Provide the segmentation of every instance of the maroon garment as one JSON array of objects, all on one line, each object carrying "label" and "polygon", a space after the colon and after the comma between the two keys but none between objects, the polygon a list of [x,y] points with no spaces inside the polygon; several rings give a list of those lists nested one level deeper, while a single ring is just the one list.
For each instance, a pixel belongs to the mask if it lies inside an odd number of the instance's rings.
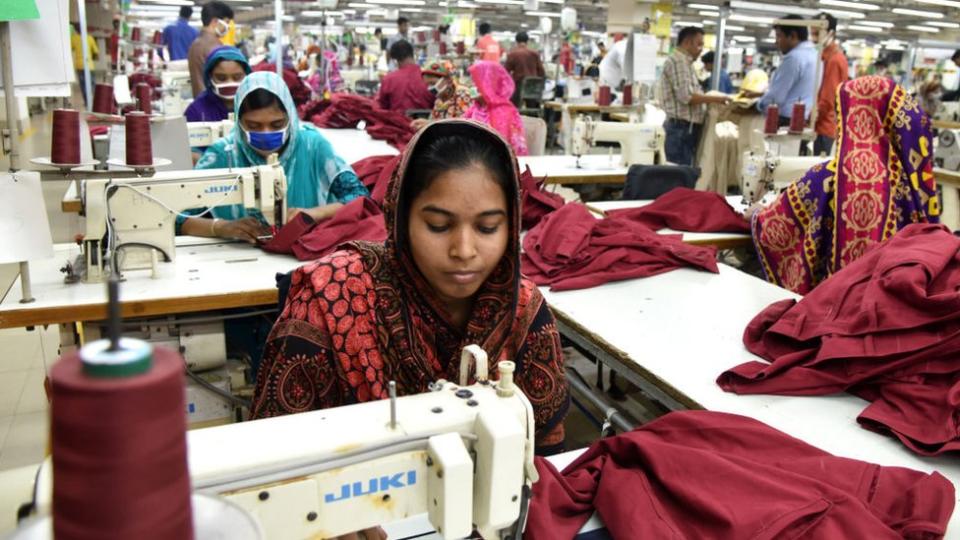
[{"label": "maroon garment", "polygon": [[517,46],[508,53],[504,66],[511,76],[518,88],[523,79],[527,77],[545,77],[545,72],[544,67],[538,52],[528,48],[527,46]]},{"label": "maroon garment", "polygon": [[523,230],[527,230],[538,224],[543,217],[564,205],[565,201],[560,195],[543,190],[543,179],[538,179],[533,176],[528,165],[520,177],[521,197],[521,221]]},{"label": "maroon garment", "polygon": [[611,210],[606,212],[607,216],[626,218],[642,224],[654,230],[668,228],[679,231],[696,232],[715,232],[750,233],[750,224],[741,214],[737,213],[721,195],[713,192],[699,191],[687,188],[677,187],[659,197],[652,203],[643,207]]},{"label": "maroon garment", "polygon": [[755,317],[744,332],[745,348],[771,363],[747,362],[722,373],[717,382],[724,390],[744,394],[824,395],[846,390],[872,402],[857,419],[865,428],[891,433],[916,452],[929,456],[960,448],[960,332],[960,240],[940,225],[912,224],[886,242],[876,246],[823,282],[799,302],[785,300],[772,304]]},{"label": "maroon garment", "polygon": [[402,66],[384,77],[376,98],[379,105],[382,109],[403,113],[409,109],[433,109],[435,97],[428,89],[426,84],[423,80],[420,67],[413,62]]},{"label": "maroon garment", "polygon": [[[290,92],[294,102],[298,107],[308,102],[311,97],[311,90],[293,69],[284,67],[282,77]],[[259,72],[264,71],[276,73],[276,65],[265,61],[258,64],[251,69],[255,72]]]},{"label": "maroon garment", "polygon": [[367,133],[373,138],[383,140],[402,151],[406,144],[414,134],[410,119],[398,112],[381,109],[376,101],[366,97],[349,94],[333,94],[329,100],[312,101],[299,107],[300,117],[319,127],[332,128],[355,128],[363,120]]},{"label": "maroon garment", "polygon": [[314,260],[329,254],[342,244],[349,241],[359,241],[382,242],[387,238],[384,218],[379,206],[369,198],[363,197],[354,200],[338,210],[333,217],[316,223],[302,212],[279,230],[271,241],[260,246],[265,250],[270,252],[295,255],[298,260]]},{"label": "maroon garment", "polygon": [[352,164],[351,167],[357,175],[360,180],[371,193],[370,198],[378,204],[382,204],[385,196],[387,187],[395,169],[399,161],[400,156],[383,155],[379,156],[371,156],[360,160]]},{"label": "maroon garment", "polygon": [[572,538],[596,509],[612,538],[661,539],[898,539],[942,539],[955,504],[954,486],[939,473],[928,474],[900,467],[885,467],[852,459],[836,457],[748,417],[708,411],[672,412],[631,432],[596,442],[560,474],[547,460],[536,458],[540,479],[534,486],[525,540],[560,540]]},{"label": "maroon garment", "polygon": [[597,219],[582,204],[570,203],[545,216],[524,238],[521,259],[523,273],[538,285],[550,285],[554,291],[588,288],[612,281],[651,276],[686,266],[702,269],[718,273],[715,248],[689,245],[682,242],[679,235],[661,235],[640,224],[620,218]]}]

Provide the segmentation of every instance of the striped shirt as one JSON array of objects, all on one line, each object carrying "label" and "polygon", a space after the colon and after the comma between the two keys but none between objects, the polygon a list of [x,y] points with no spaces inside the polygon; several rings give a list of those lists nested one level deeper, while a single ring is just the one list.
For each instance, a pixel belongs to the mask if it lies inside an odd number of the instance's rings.
[{"label": "striped shirt", "polygon": [[692,58],[685,52],[677,47],[664,64],[660,80],[660,92],[661,106],[669,119],[677,119],[699,124],[704,122],[706,111],[702,105],[691,105],[691,100],[694,94],[700,93],[700,87],[692,66]]}]

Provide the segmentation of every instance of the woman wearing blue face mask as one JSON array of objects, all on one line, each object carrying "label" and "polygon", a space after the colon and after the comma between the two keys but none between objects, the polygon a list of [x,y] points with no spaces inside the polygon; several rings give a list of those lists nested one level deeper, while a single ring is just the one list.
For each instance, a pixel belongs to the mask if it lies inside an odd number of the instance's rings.
[{"label": "woman wearing blue face mask", "polygon": [[[197,163],[196,169],[212,169],[264,165],[269,154],[277,154],[285,172],[287,185],[287,221],[300,211],[319,221],[331,217],[338,208],[358,197],[367,196],[368,192],[348,164],[336,154],[328,141],[314,127],[300,123],[292,98],[282,79],[272,72],[256,72],[246,77],[241,84],[234,100],[234,112],[238,121],[232,133],[210,146]],[[180,232],[189,235],[241,239],[252,243],[267,231],[261,216],[251,216],[240,206],[223,206],[214,208],[200,217],[179,220]]]}]

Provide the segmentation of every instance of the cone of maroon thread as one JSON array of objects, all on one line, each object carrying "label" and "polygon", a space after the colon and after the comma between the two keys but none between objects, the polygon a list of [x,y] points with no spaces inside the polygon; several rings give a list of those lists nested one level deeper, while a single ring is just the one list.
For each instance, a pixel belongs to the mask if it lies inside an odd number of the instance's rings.
[{"label": "cone of maroon thread", "polygon": [[632,100],[633,94],[632,85],[626,83],[623,87],[622,105],[627,106],[632,105]]},{"label": "cone of maroon thread", "polygon": [[79,111],[67,109],[55,109],[53,116],[53,126],[51,150],[51,162],[57,164],[80,164],[80,126]]},{"label": "cone of maroon thread", "polygon": [[792,134],[799,134],[803,132],[805,124],[805,104],[799,101],[793,104],[790,122],[789,131]]},{"label": "cone of maroon thread", "polygon": [[131,35],[130,40],[133,42],[139,42],[141,39],[141,31],[139,27],[133,27],[131,30]]},{"label": "cone of maroon thread", "polygon": [[162,46],[163,44],[163,36],[161,31],[158,30],[154,32],[153,37],[153,44],[158,46]]},{"label": "cone of maroon thread", "polygon": [[612,98],[610,86],[600,86],[599,88],[597,100],[598,105],[603,106],[609,106]]},{"label": "cone of maroon thread", "polygon": [[772,135],[778,133],[779,125],[779,108],[776,104],[772,104],[767,107],[764,128],[764,133]]},{"label": "cone of maroon thread", "polygon": [[139,83],[135,86],[134,91],[137,101],[137,109],[148,115],[152,113],[152,89],[147,83]]},{"label": "cone of maroon thread", "polygon": [[51,442],[53,470],[53,532],[56,540],[114,540],[138,538],[193,539],[190,481],[187,462],[185,402],[183,388],[183,360],[173,351],[159,348],[151,352],[148,371],[109,375],[91,373],[82,357],[86,351],[66,355],[51,368]]},{"label": "cone of maroon thread", "polygon": [[150,128],[150,117],[142,112],[135,111],[125,115],[125,126],[126,164],[130,166],[141,166],[153,167],[152,143]]},{"label": "cone of maroon thread", "polygon": [[116,104],[114,96],[113,85],[99,83],[95,85],[93,107],[93,112],[101,114],[115,114],[116,110]]}]

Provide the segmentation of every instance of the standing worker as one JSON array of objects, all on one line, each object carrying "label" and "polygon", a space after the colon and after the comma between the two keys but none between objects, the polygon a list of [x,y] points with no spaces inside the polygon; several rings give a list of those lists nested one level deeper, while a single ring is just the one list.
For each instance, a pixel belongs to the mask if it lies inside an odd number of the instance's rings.
[{"label": "standing worker", "polygon": [[170,60],[181,60],[187,58],[188,52],[191,45],[198,35],[197,31],[189,25],[189,20],[193,12],[192,6],[181,6],[179,12],[179,17],[176,22],[165,27],[163,34],[163,42],[169,52]]},{"label": "standing worker", "polygon": [[[836,96],[838,87],[849,79],[849,75],[847,59],[836,41],[837,19],[828,13],[820,13],[817,18],[828,22],[828,27],[826,31],[825,44],[821,56],[823,63],[823,75],[817,98],[817,115],[815,129],[817,136],[814,142],[813,154],[817,156],[824,155],[830,155],[837,132]],[[814,42],[819,42],[821,29],[813,28],[812,35]]]},{"label": "standing worker", "polygon": [[382,82],[376,99],[381,108],[403,113],[411,109],[433,109],[435,97],[428,88],[422,77],[421,69],[414,59],[414,53],[412,45],[408,41],[400,40],[389,49],[389,58],[397,63],[398,69],[385,76]]},{"label": "standing worker", "polygon": [[[808,29],[804,26],[774,25],[776,45],[783,57],[780,67],[774,72],[766,92],[757,103],[758,110],[765,115],[770,105],[776,104],[779,109],[779,126],[789,126],[793,105],[799,101],[805,105],[805,117],[808,118],[814,102],[814,83],[816,75],[816,49],[808,40]],[[802,20],[802,16],[788,15],[782,18],[788,20]],[[746,97],[760,97],[757,93],[745,92]]]},{"label": "standing worker", "polygon": [[520,99],[522,82],[525,77],[545,77],[545,71],[542,61],[538,52],[533,50],[528,47],[529,38],[527,32],[521,31],[516,34],[516,45],[507,55],[505,67],[515,82],[515,90],[512,100],[515,105],[520,106]]},{"label": "standing worker", "polygon": [[201,19],[203,26],[198,36],[189,47],[188,54],[188,64],[193,94],[195,98],[205,89],[204,76],[204,68],[206,60],[212,50],[222,45],[221,38],[229,32],[229,23],[234,17],[234,12],[228,5],[220,1],[214,0],[205,4],[201,11]]},{"label": "standing worker", "polygon": [[730,102],[730,96],[707,95],[702,92],[693,68],[693,61],[699,57],[703,49],[704,33],[702,29],[697,27],[685,27],[679,33],[675,50],[665,62],[659,82],[662,106],[666,114],[664,125],[665,133],[665,153],[668,161],[675,164],[688,166],[692,165],[706,115],[704,104],[714,103],[723,104]]},{"label": "standing worker", "polygon": [[484,22],[479,25],[478,30],[481,37],[477,40],[476,47],[480,55],[479,60],[486,61],[499,62],[502,54],[502,50],[498,42],[491,34],[492,29],[490,23]]},{"label": "standing worker", "polygon": [[[85,82],[83,50],[82,45],[82,38],[79,23],[71,23],[71,49],[74,67],[85,106],[88,100]],[[99,50],[93,37],[88,34],[87,38],[87,42],[89,50],[90,58],[86,59],[87,66],[91,73],[94,69],[94,63],[99,57]]]}]

